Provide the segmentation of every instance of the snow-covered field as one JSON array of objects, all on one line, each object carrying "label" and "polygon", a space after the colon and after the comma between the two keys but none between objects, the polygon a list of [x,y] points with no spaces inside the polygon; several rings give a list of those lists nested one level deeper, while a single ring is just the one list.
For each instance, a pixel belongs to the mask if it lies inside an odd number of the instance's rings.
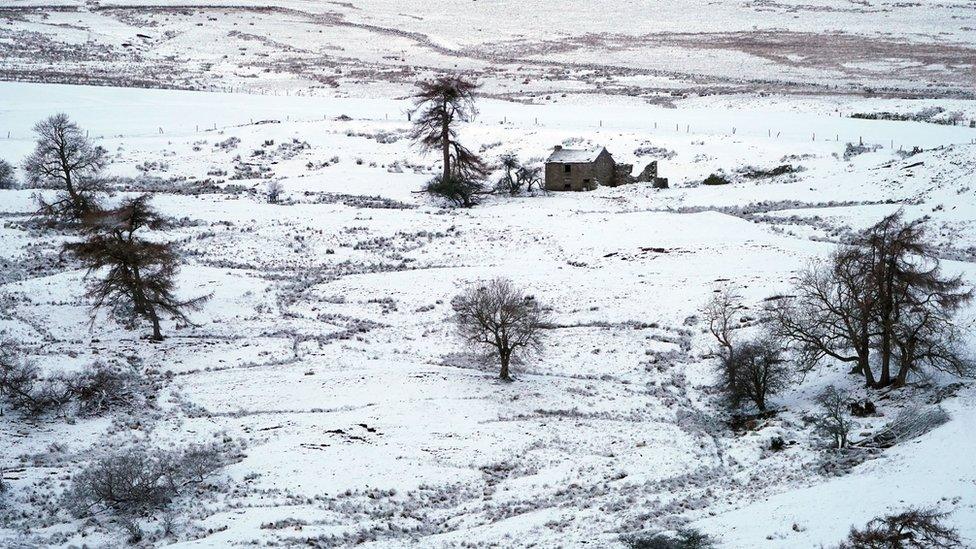
[{"label": "snow-covered field", "polygon": [[705,3],[687,0],[631,0],[607,4],[588,0],[485,0],[460,4],[453,0],[377,0],[341,2],[298,0],[8,0],[0,9],[0,74],[7,80],[47,81],[203,89],[248,89],[271,94],[312,93],[358,97],[406,93],[412,81],[433,71],[460,70],[479,77],[491,95],[547,103],[573,93],[631,95],[662,104],[688,93],[737,93],[745,91],[827,94],[852,93],[899,97],[973,98],[976,31],[971,1],[962,0],[907,2],[892,0],[838,2],[834,0],[722,0]]},{"label": "snow-covered field", "polygon": [[[976,33],[971,2],[727,1],[709,3],[685,2],[525,2],[371,1],[367,2],[241,1],[9,0],[0,10],[0,158],[18,165],[34,147],[33,124],[64,111],[108,151],[117,186],[109,202],[150,191],[153,205],[179,222],[158,237],[180,242],[185,262],[179,276],[180,296],[214,295],[187,327],[165,320],[160,344],[100,316],[90,325],[82,268],[59,253],[72,231],[43,230],[31,222],[37,190],[0,190],[0,334],[18,341],[45,372],[73,371],[98,360],[136,365],[157,391],[147,407],[129,414],[26,421],[15,413],[0,414],[0,547],[125,546],[125,527],[108,515],[75,520],[59,502],[74,473],[109,449],[140,441],[163,447],[228,440],[242,450],[205,488],[178,500],[167,514],[140,518],[146,546],[618,547],[623,535],[693,526],[729,548],[828,548],[874,517],[918,505],[943,509],[968,544],[976,544],[975,385],[946,377],[884,393],[866,391],[844,365],[825,366],[773,400],[780,412],[743,433],[729,429],[717,404],[711,340],[701,316],[704,303],[720,288],[736,285],[752,311],[789,287],[795,274],[851,234],[900,209],[910,218],[926,216],[946,270],[976,284],[976,115],[973,93]],[[636,184],[587,192],[488,197],[474,209],[450,209],[417,192],[438,170],[436,159],[411,147],[406,116],[413,82],[427,75],[455,69],[485,83],[477,119],[460,130],[463,142],[494,164],[505,152],[539,164],[555,146],[606,146],[619,163],[658,163],[671,189]],[[507,276],[552,310],[545,351],[514,368],[514,383],[499,382],[494,367],[472,360],[453,333],[451,299],[471,282]],[[832,383],[877,401],[879,416],[859,419],[854,438],[868,437],[914,400],[938,395],[952,420],[925,435],[840,469],[811,433],[815,395]],[[961,124],[852,119],[851,113],[926,112],[960,113]],[[741,170],[788,164],[795,172],[750,180]],[[270,205],[264,195],[269,180],[283,184],[283,202]],[[701,186],[704,177],[722,171],[731,185]],[[976,307],[961,318],[976,333]],[[768,449],[777,435],[788,443],[782,452]],[[848,144],[870,149],[852,156]]]},{"label": "snow-covered field", "polygon": [[[951,268],[976,279],[973,129],[919,123],[859,121],[813,110],[765,112],[694,105],[678,110],[619,104],[597,110],[483,101],[481,118],[464,128],[463,137],[490,157],[510,150],[533,159],[560,142],[604,143],[625,162],[644,144],[674,151],[660,166],[673,188],[658,191],[641,184],[596,191],[491,199],[471,210],[445,210],[416,193],[434,166],[409,146],[401,101],[300,98],[2,83],[4,139],[0,139],[0,157],[16,161],[30,149],[29,126],[47,112],[63,110],[79,121],[112,155],[111,173],[201,181],[235,171],[237,155],[272,170],[265,175],[284,183],[286,206],[263,201],[264,178],[236,180],[245,192],[155,193],[153,204],[184,222],[170,233],[189,255],[179,285],[185,296],[214,292],[195,328],[164,326],[171,337],[155,346],[108,322],[88,328],[81,271],[52,260],[65,236],[36,233],[21,223],[32,211],[31,191],[2,191],[3,329],[28,345],[47,368],[68,368],[100,357],[129,356],[165,379],[157,413],[121,421],[83,420],[71,425],[54,420],[28,427],[5,415],[6,540],[26,544],[120,543],[121,534],[104,524],[73,522],[35,494],[62,490],[71,472],[108,440],[196,441],[224,435],[246,444],[246,457],[225,470],[226,490],[184,510],[185,534],[204,546],[271,542],[284,546],[343,533],[380,545],[614,545],[621,533],[693,523],[731,547],[807,547],[837,542],[851,526],[908,503],[942,505],[969,539],[976,537],[976,476],[966,427],[976,418],[976,394],[968,384],[947,402],[953,421],[904,448],[893,449],[835,479],[820,471],[822,458],[801,418],[817,389],[832,381],[857,386],[838,365],[776,400],[788,410],[749,435],[733,435],[717,418],[700,307],[725,280],[740,284],[752,307],[787,285],[792,273],[831,249],[830,241],[903,206],[910,216],[931,215]],[[517,367],[515,383],[506,384],[462,356],[449,322],[451,298],[469,281],[507,276],[551,306],[556,323],[543,356]],[[770,180],[704,188],[696,182],[717,169],[777,165],[789,157],[805,171]],[[862,133],[884,148],[843,161],[844,145]],[[890,150],[890,141],[927,150],[903,160]],[[782,453],[765,450],[773,434],[797,442]],[[888,417],[902,404],[879,402]]]}]

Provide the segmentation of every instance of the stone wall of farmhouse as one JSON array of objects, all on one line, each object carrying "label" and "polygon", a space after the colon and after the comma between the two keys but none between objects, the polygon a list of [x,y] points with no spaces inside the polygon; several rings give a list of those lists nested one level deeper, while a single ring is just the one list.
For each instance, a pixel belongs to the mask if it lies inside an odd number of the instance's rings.
[{"label": "stone wall of farmhouse", "polygon": [[546,189],[552,191],[579,191],[595,189],[599,185],[615,185],[614,168],[614,163],[609,153],[603,152],[593,163],[562,163],[554,162],[546,164],[545,173],[545,179]]}]

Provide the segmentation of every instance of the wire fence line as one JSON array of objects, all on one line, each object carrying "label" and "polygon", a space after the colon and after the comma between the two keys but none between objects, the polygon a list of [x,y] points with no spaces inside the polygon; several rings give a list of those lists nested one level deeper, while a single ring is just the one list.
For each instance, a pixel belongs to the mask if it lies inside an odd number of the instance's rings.
[{"label": "wire fence line", "polygon": [[[526,118],[511,118],[503,116],[491,119],[481,118],[475,123],[485,126],[498,125],[511,128],[527,127],[588,131],[626,131],[651,137],[655,135],[671,137],[682,135],[725,137],[764,138],[772,140],[846,143],[901,150],[924,146],[913,143],[904,143],[891,137],[881,137],[862,134],[852,135],[837,131],[827,134],[810,131],[804,136],[795,129],[788,132],[771,126],[764,129],[753,128],[744,130],[736,125],[729,125],[721,130],[715,126],[702,130],[688,122],[650,122],[636,125],[632,123],[617,124],[604,119],[550,122],[537,116]],[[251,126],[288,122],[305,123],[336,121],[343,113],[333,114],[323,114],[321,118],[304,116],[294,118],[289,113],[283,117],[249,117],[247,121],[238,121],[222,124],[217,122],[195,123],[173,129],[162,126],[148,127],[143,131],[116,133],[85,133],[97,139],[117,139],[146,138],[163,136],[176,137],[189,137]],[[402,111],[392,114],[387,112],[380,116],[344,118],[342,123],[353,121],[377,123],[410,124],[410,112]],[[31,132],[19,133],[0,130],[0,140],[19,141],[35,139]],[[970,138],[941,141],[942,146],[976,144],[976,127]],[[857,118],[839,117],[843,120],[862,120]],[[971,128],[954,126],[964,131]],[[925,122],[911,122],[919,125]]]}]

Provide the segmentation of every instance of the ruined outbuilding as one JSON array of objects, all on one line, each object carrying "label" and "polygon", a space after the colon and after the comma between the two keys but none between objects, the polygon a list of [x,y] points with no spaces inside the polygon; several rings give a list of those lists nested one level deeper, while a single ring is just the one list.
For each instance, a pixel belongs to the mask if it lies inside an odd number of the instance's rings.
[{"label": "ruined outbuilding", "polygon": [[632,164],[618,164],[604,146],[593,149],[569,149],[557,145],[546,161],[545,168],[545,189],[551,191],[583,191],[592,190],[600,186],[615,186],[639,182],[652,182],[656,188],[668,188],[667,179],[658,177],[658,169],[657,160],[648,164],[636,178],[632,174],[633,168]]}]

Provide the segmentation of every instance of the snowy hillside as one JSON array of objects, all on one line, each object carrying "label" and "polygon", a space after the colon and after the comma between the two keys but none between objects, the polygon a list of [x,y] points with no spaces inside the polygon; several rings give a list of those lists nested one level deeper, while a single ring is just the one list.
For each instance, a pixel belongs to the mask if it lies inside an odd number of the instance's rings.
[{"label": "snowy hillside", "polygon": [[[744,302],[736,321],[742,334],[759,334],[770,303],[794,294],[799,273],[889,214],[926,220],[928,242],[946,274],[976,285],[976,146],[972,6],[964,2],[714,2],[708,18],[691,2],[522,2],[284,2],[55,1],[10,0],[0,10],[0,158],[17,167],[18,188],[0,188],[0,337],[44,379],[75,379],[99,363],[126,372],[123,403],[101,394],[94,412],[63,403],[32,415],[14,393],[0,394],[0,547],[344,547],[623,547],[636,536],[695,529],[727,548],[833,548],[874,518],[915,508],[938,510],[963,547],[976,545],[975,383],[943,371],[913,377],[906,386],[868,389],[847,363],[826,359],[770,398],[770,411],[740,417],[724,409],[705,304],[723,289],[735,288]],[[36,208],[56,190],[26,182],[25,160],[36,149],[35,123],[64,112],[107,154],[105,208],[146,193],[168,223],[148,231],[153,242],[173,242],[180,249],[176,297],[211,296],[187,323],[162,315],[163,341],[150,341],[148,323],[127,326],[104,307],[92,318],[85,264],[66,250],[89,237],[75,227],[46,225]],[[413,83],[447,71],[467,73],[484,84],[475,120],[458,126],[461,141],[490,164],[497,181],[503,154],[539,166],[555,147],[605,148],[638,171],[655,159],[668,189],[641,182],[583,192],[492,193],[473,208],[457,208],[419,191],[441,171],[437,154],[424,154],[410,139]],[[507,278],[545,309],[544,350],[514,364],[511,384],[456,336],[454,300],[464,289],[496,277]],[[147,448],[169,458],[158,478],[186,481],[163,503],[135,514],[108,506],[77,511],[79,478],[108,455],[138,456]],[[878,408],[852,420],[851,450],[829,449],[817,432],[818,398],[829,385]],[[889,444],[874,444],[902,418],[924,413],[946,416]],[[966,303],[955,318],[966,350],[976,353],[976,304]],[[854,114],[894,113],[907,120],[854,118]],[[703,184],[718,175],[728,184]]]}]

